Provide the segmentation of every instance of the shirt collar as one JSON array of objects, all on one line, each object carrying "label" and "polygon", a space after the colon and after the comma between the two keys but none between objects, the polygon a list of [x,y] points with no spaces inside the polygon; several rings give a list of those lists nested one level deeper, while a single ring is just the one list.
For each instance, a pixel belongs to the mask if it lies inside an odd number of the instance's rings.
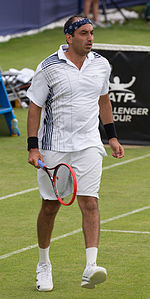
[{"label": "shirt collar", "polygon": [[[64,60],[67,61],[67,59],[64,53],[65,52],[68,50],[69,46],[67,44],[65,45],[61,45],[58,51],[58,56],[60,60]],[[94,54],[92,52],[92,51],[88,53],[86,59],[93,60],[94,58]]]}]

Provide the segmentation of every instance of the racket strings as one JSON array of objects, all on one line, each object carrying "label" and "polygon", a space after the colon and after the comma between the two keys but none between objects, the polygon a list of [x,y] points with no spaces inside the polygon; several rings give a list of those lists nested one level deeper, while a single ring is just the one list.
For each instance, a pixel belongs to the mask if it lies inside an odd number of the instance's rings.
[{"label": "racket strings", "polygon": [[70,202],[71,199],[73,195],[74,188],[74,184],[72,175],[69,169],[69,168],[64,165],[61,165],[57,170],[56,176],[55,179],[55,185],[57,192],[58,196],[66,203]]}]

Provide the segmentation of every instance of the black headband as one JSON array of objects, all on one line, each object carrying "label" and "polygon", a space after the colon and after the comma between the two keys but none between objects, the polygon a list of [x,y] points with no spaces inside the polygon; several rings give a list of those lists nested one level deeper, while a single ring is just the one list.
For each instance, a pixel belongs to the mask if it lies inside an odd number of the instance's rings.
[{"label": "black headband", "polygon": [[87,18],[82,18],[68,26],[64,31],[65,34],[70,34],[72,35],[74,31],[78,29],[80,27],[86,24],[90,24],[93,25],[91,21]]}]

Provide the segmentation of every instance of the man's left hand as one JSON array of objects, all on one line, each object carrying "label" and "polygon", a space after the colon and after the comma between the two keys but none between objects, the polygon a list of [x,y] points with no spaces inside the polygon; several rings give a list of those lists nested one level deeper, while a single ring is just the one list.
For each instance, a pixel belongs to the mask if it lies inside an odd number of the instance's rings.
[{"label": "man's left hand", "polygon": [[112,156],[119,159],[124,157],[124,149],[122,145],[118,142],[117,138],[113,138],[109,139],[109,144],[112,150],[113,151]]}]

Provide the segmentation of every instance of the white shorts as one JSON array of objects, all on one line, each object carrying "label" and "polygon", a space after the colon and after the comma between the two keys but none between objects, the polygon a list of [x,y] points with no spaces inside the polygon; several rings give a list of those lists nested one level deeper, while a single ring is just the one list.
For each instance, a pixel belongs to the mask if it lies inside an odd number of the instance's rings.
[{"label": "white shorts", "polygon": [[[66,163],[71,165],[75,172],[77,180],[77,195],[88,196],[99,198],[99,190],[101,178],[102,170],[102,161],[103,157],[101,153],[99,148],[95,147],[91,147],[77,152],[57,152],[45,150],[40,150],[44,160],[47,166],[51,168],[55,166],[60,163]],[[38,171],[38,179],[39,191],[42,198],[46,200],[56,200],[56,197],[54,193],[53,188],[47,174],[40,168]]]}]

